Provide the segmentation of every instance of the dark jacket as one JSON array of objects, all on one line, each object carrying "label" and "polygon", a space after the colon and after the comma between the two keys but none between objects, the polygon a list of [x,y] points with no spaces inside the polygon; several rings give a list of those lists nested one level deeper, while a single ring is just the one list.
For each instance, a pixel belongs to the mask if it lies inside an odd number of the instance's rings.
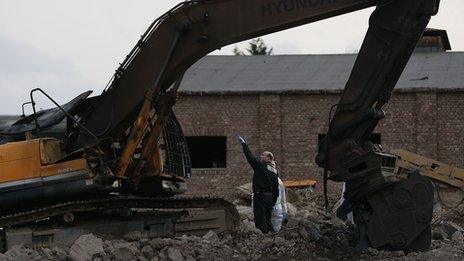
[{"label": "dark jacket", "polygon": [[277,173],[272,172],[268,167],[268,164],[262,161],[258,157],[253,156],[246,143],[242,144],[243,150],[248,162],[253,169],[254,170],[253,179],[252,185],[253,193],[266,192],[272,194],[273,204],[275,204],[279,195],[278,181],[277,177]]}]

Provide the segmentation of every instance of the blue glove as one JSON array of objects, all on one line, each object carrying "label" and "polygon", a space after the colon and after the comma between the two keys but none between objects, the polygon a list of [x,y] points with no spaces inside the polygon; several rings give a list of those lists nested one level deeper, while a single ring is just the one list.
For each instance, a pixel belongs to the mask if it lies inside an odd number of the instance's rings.
[{"label": "blue glove", "polygon": [[245,139],[240,136],[237,136],[238,141],[242,144],[245,144],[247,142],[244,140]]}]

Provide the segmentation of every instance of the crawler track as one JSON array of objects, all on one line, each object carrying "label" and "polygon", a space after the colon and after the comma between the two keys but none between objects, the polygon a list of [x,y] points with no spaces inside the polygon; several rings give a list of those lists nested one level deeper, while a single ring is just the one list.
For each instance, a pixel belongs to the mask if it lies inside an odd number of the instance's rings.
[{"label": "crawler track", "polygon": [[129,196],[114,196],[105,198],[80,201],[72,201],[48,206],[25,212],[11,214],[0,217],[0,227],[18,226],[27,225],[33,222],[62,215],[68,213],[80,213],[92,211],[100,211],[128,208],[161,209],[224,209],[230,218],[227,222],[229,227],[237,227],[239,220],[239,216],[237,211],[233,204],[221,198],[201,197],[158,198]]}]

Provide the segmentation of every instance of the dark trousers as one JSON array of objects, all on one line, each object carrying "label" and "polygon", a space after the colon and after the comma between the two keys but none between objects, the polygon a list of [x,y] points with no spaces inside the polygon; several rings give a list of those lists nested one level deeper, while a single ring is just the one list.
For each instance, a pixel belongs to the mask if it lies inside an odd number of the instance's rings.
[{"label": "dark trousers", "polygon": [[271,193],[261,193],[257,192],[259,193],[254,193],[253,204],[253,208],[255,225],[261,232],[265,234],[269,232],[273,232],[273,226],[272,228],[271,218],[273,206]]}]

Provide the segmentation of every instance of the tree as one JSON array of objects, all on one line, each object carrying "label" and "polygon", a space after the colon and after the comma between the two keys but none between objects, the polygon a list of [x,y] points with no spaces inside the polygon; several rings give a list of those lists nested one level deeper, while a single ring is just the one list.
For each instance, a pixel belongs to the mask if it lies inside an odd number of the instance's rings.
[{"label": "tree", "polygon": [[273,48],[270,48],[270,50],[261,38],[256,38],[258,39],[254,39],[249,43],[249,47],[247,50],[250,55],[271,55],[273,50]]},{"label": "tree", "polygon": [[[249,55],[271,55],[273,50],[273,48],[269,48],[264,42],[261,38],[257,38],[252,40],[248,43],[249,47],[246,50]],[[237,47],[236,46],[233,50],[234,55],[244,55],[246,54]]]},{"label": "tree", "polygon": [[243,55],[245,55],[236,45],[233,50],[234,55],[238,56]]}]

